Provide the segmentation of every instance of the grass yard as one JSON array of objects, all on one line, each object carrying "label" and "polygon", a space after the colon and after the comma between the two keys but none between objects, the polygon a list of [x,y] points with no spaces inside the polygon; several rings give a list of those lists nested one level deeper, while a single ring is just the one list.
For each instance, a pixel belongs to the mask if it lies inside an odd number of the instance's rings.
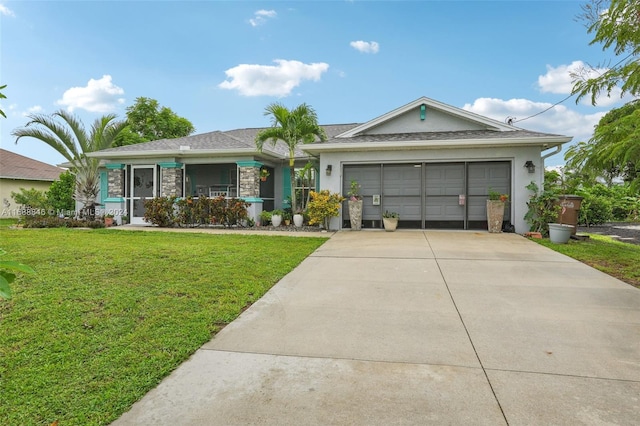
[{"label": "grass yard", "polygon": [[326,240],[322,238],[197,234],[108,230],[58,229],[9,229],[4,222],[0,230],[0,246],[8,252],[2,260],[14,260],[32,266],[38,274],[31,276],[21,275],[12,286],[13,300],[0,300],[0,417],[2,425],[49,425],[56,421],[61,425],[106,425],[117,418],[224,326],[229,323]]},{"label": "grass yard", "polygon": [[582,262],[640,289],[640,245],[635,245],[618,241],[606,236],[591,234],[589,240],[581,241],[570,240],[568,244],[557,244],[551,243],[549,239],[537,240],[533,240],[545,246]]}]

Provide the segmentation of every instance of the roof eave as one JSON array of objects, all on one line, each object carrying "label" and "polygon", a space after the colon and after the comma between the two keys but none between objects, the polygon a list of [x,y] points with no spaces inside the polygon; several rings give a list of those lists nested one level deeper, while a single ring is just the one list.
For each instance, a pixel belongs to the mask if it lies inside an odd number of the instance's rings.
[{"label": "roof eave", "polygon": [[194,149],[182,150],[178,149],[164,150],[155,150],[133,151],[91,152],[86,156],[103,159],[154,158],[163,157],[174,157],[189,158],[207,156],[230,157],[249,154],[256,155],[261,155],[280,159],[283,157],[281,154],[267,150],[260,152],[252,148],[245,148],[232,150],[222,149]]},{"label": "roof eave", "polygon": [[520,147],[533,146],[539,146],[546,149],[555,146],[561,145],[572,140],[572,137],[560,136],[545,136],[547,137],[525,138],[478,139],[425,140],[405,141],[400,142],[394,141],[385,142],[351,143],[336,143],[318,144],[303,147],[304,150],[312,153],[333,152],[356,151],[379,151],[402,150],[432,149],[451,148],[478,148],[493,147],[516,146]]}]

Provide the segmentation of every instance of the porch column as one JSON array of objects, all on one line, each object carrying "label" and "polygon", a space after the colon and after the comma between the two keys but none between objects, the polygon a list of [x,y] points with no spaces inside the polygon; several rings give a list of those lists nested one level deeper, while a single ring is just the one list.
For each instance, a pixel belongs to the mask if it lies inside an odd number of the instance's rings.
[{"label": "porch column", "polygon": [[104,198],[113,199],[117,198],[123,200],[124,195],[123,191],[124,187],[123,182],[124,184],[125,165],[116,163],[110,163],[106,165],[108,176],[107,178],[108,182],[108,187],[107,196]]},{"label": "porch column", "polygon": [[172,196],[183,197],[183,182],[182,163],[174,162],[163,162],[158,164],[161,168],[160,196],[165,197],[170,197]]},{"label": "porch column", "polygon": [[125,173],[126,168],[125,164],[113,163],[109,163],[105,165],[107,172],[106,196],[102,198],[104,203],[102,214],[113,214],[118,224],[124,224],[123,218],[128,216],[124,191],[125,185]]},{"label": "porch column", "polygon": [[263,201],[260,197],[260,169],[263,164],[256,161],[238,161],[237,164],[239,172],[239,198],[251,203],[250,207],[248,209],[248,213],[251,218],[257,222],[262,210]]}]

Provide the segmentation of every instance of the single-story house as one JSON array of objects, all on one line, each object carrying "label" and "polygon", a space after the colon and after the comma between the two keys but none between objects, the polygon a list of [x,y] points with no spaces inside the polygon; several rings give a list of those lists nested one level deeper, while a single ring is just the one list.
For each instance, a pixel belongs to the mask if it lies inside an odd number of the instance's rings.
[{"label": "single-story house", "polygon": [[0,210],[0,217],[5,218],[16,218],[20,216],[19,213],[21,206],[15,202],[11,196],[12,192],[19,193],[21,188],[28,189],[35,189],[43,191],[47,191],[53,181],[55,181],[65,170],[61,168],[29,158],[13,152],[4,149],[0,149],[0,197],[2,200],[2,206]]},{"label": "single-story house", "polygon": [[[572,137],[529,131],[427,98],[423,97],[364,123],[324,125],[328,140],[300,146],[296,154],[296,166],[301,168],[310,161],[315,164],[315,177],[307,189],[323,190],[347,194],[353,179],[359,183],[363,197],[363,227],[380,228],[384,211],[394,211],[400,214],[400,227],[415,228],[486,229],[486,200],[490,189],[511,196],[505,214],[505,223],[512,223],[519,234],[529,230],[524,218],[530,193],[525,187],[532,181],[542,186],[545,158],[557,153]],[[90,154],[104,161],[102,202],[107,210],[129,211],[132,223],[143,223],[143,199],[156,196],[223,195],[245,199],[251,203],[250,214],[256,219],[262,210],[286,207],[289,188],[288,150],[280,142],[274,147],[267,143],[263,151],[258,153],[254,139],[260,128],[212,132],[191,136],[108,149]],[[349,227],[348,209],[343,208],[341,217],[331,220],[332,230]],[[271,176],[265,181],[260,181],[260,169],[267,169]]]}]

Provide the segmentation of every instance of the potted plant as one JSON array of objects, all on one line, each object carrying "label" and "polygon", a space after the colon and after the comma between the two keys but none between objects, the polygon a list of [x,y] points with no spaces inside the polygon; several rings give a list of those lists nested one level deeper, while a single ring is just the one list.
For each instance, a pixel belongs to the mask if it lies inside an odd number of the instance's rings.
[{"label": "potted plant", "polygon": [[260,180],[263,182],[265,182],[270,175],[270,173],[266,168],[262,168],[260,171]]},{"label": "potted plant", "polygon": [[330,218],[339,216],[340,206],[344,199],[340,194],[335,193],[331,194],[329,190],[321,190],[320,192],[310,191],[310,200],[308,205],[309,223],[310,225],[321,224],[324,230],[330,230]]},{"label": "potted plant", "polygon": [[362,196],[359,194],[360,186],[356,180],[351,180],[350,189],[347,194],[349,197],[348,203],[350,222],[351,226],[351,230],[357,231],[361,230],[362,222],[362,217],[363,203]]},{"label": "potted plant", "polygon": [[112,214],[105,214],[104,219],[105,227],[109,227],[113,226],[114,220],[114,215]]},{"label": "potted plant", "polygon": [[282,214],[283,220],[286,226],[288,226],[290,225],[292,216],[290,210],[286,209],[285,209]]},{"label": "potted plant", "polygon": [[278,227],[281,225],[283,218],[283,211],[278,209],[276,209],[271,212],[271,222],[274,227]]},{"label": "potted plant", "polygon": [[505,205],[508,200],[509,196],[493,190],[489,187],[488,194],[489,192],[487,203],[487,215],[488,231],[491,233],[498,233],[502,232]]},{"label": "potted plant", "polygon": [[564,224],[563,221],[564,215],[567,211],[567,207],[563,205],[564,206],[560,206],[560,213],[558,217],[558,223],[548,223],[549,231],[549,237],[551,242],[559,244],[566,244],[569,240],[575,229],[575,226],[570,224]]},{"label": "potted plant", "polygon": [[121,218],[122,225],[125,225],[129,223],[129,217],[126,215],[122,215]]},{"label": "potted plant", "polygon": [[386,231],[391,232],[395,231],[397,228],[399,218],[399,214],[396,212],[392,212],[386,211],[383,215],[383,221],[384,227]]},{"label": "potted plant", "polygon": [[260,221],[262,226],[266,226],[270,223],[272,218],[272,214],[270,211],[264,210],[260,212]]}]

